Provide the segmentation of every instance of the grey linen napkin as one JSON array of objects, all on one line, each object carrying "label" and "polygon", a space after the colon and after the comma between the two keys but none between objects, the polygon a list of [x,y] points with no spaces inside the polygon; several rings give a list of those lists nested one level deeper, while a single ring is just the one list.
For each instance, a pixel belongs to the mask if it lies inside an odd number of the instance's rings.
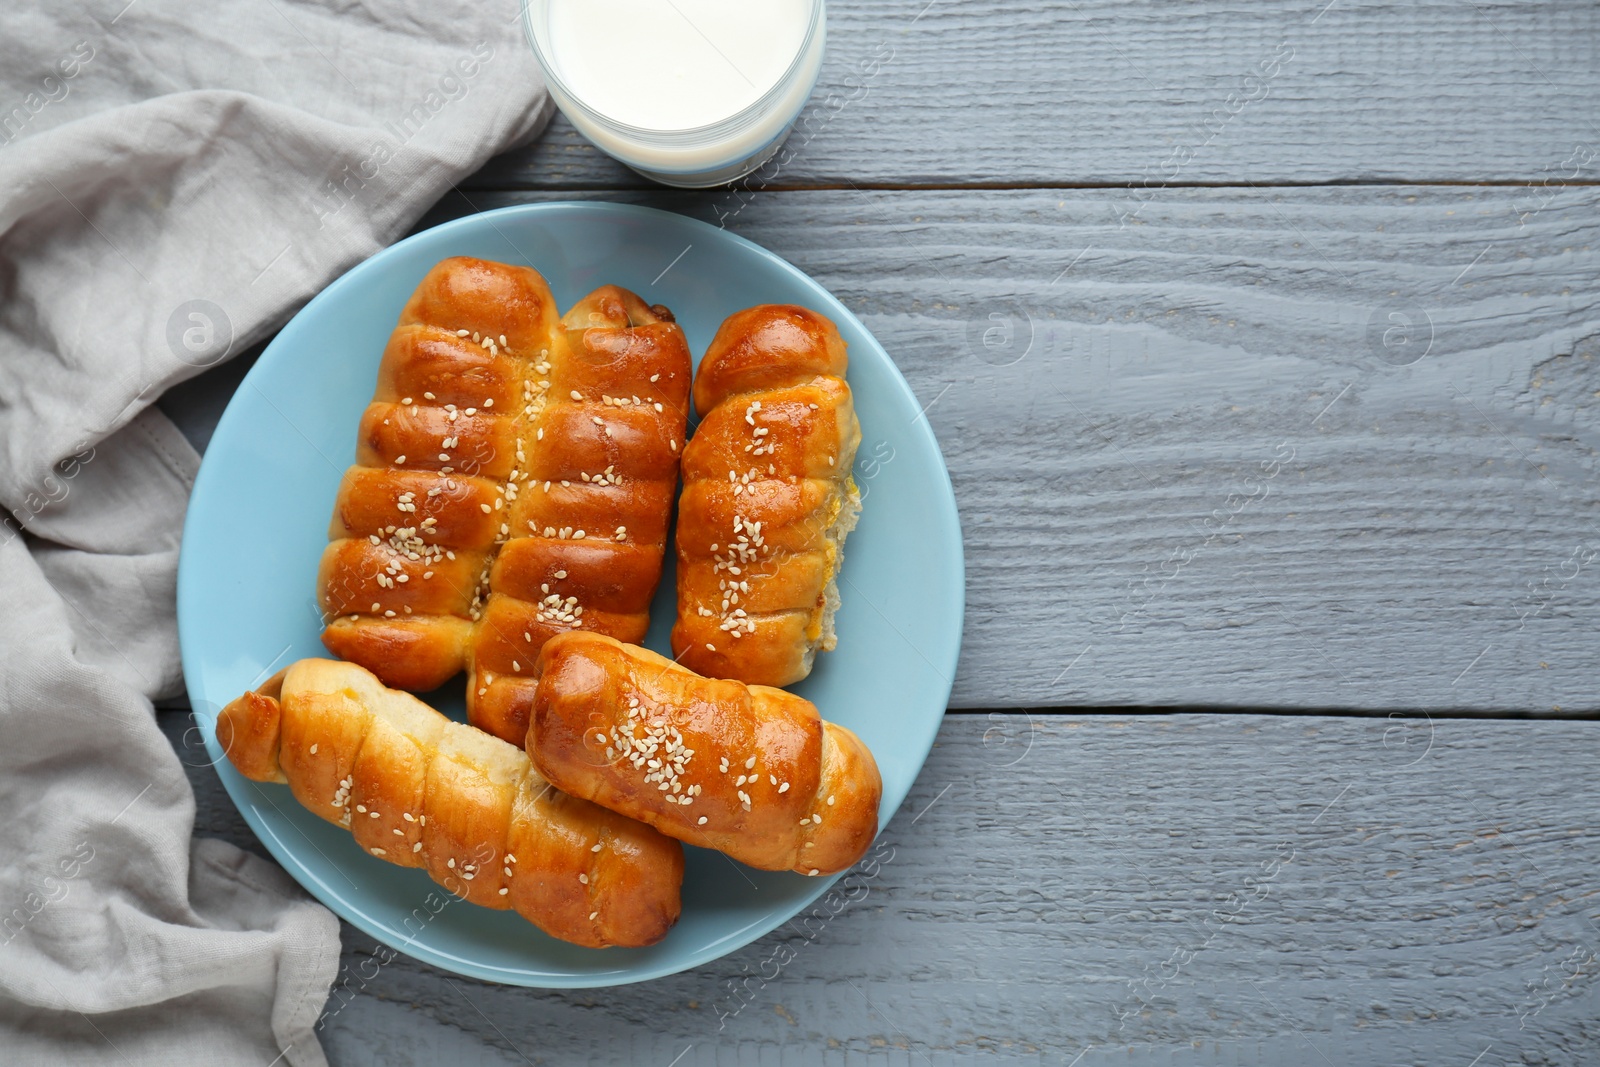
[{"label": "grey linen napkin", "polygon": [[194,802],[181,765],[155,723],[151,700],[182,693],[174,619],[175,570],[181,523],[199,457],[151,402],[166,388],[256,341],[340,272],[397,238],[444,192],[496,152],[536,134],[550,110],[510,0],[415,0],[365,5],[299,0],[106,0],[36,4],[0,9],[0,506],[0,921],[0,1057],[6,1064],[325,1064],[314,1030],[339,958],[338,923],[273,865],[221,842],[192,839]]}]

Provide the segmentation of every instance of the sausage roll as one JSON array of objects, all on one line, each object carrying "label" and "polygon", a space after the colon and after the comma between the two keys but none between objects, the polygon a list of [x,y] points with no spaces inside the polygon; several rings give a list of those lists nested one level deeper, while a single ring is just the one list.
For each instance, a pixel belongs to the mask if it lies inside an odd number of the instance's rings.
[{"label": "sausage roll", "polygon": [[345,662],[307,658],[222,709],[216,737],[237,770],[255,781],[286,783],[297,801],[325,820],[347,828],[370,855],[400,866],[422,868],[436,881],[472,904],[514,910],[550,935],[584,946],[645,946],[661,940],[678,917],[684,861],[681,847],[647,826],[552,789],[533,769],[523,750],[446,718],[409,694],[386,688],[367,670]]},{"label": "sausage roll", "polygon": [[490,571],[488,603],[475,633],[468,692],[468,717],[473,724],[519,746],[525,737],[532,694],[530,675],[540,647],[550,636],[571,629],[589,630],[633,642],[642,640],[648,628],[650,603],[660,579],[686,426],[692,362],[684,335],[665,308],[648,306],[632,292],[607,286],[585,297],[564,316],[551,359],[537,365],[516,447],[517,473],[508,491],[508,532]]},{"label": "sausage roll", "polygon": [[693,398],[702,421],[685,451],[677,531],[677,615],[671,645],[679,661],[702,675],[781,687],[808,676],[817,652],[836,647],[833,618],[839,603],[837,585],[843,542],[859,516],[860,496],[850,472],[860,437],[846,373],[846,345],[831,320],[803,307],[768,304],[735,313],[724,322],[708,348],[694,381]]},{"label": "sausage roll", "polygon": [[822,720],[814,704],[783,690],[703,677],[658,654],[599,635],[574,632],[553,637],[542,649],[535,671],[537,688],[526,748],[536,768],[559,789],[647,823],[685,843],[717,849],[753,867],[822,876],[844,870],[859,860],[877,833],[882,783],[873,755],[852,731]]}]

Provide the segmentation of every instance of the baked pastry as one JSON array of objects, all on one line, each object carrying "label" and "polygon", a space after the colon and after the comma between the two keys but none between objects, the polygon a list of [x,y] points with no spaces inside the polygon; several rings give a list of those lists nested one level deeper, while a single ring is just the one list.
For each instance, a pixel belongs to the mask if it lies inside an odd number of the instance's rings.
[{"label": "baked pastry", "polygon": [[882,784],[872,753],[850,730],[822,720],[814,704],[783,690],[703,677],[653,652],[596,634],[573,632],[554,637],[544,645],[534,672],[537,684],[526,748],[536,769],[557,788],[652,825],[666,835],[694,845],[717,849],[755,868],[821,875],[843,871],[861,858],[877,833]]},{"label": "baked pastry", "polygon": [[438,263],[423,279],[405,307],[382,356],[374,398],[361,419],[355,463],[342,480],[318,579],[319,598],[327,624],[322,641],[333,654],[370,669],[387,685],[421,691],[438,687],[466,665],[495,547],[505,524],[504,499],[516,469],[517,431],[527,382],[553,346],[559,317],[546,281],[533,269],[456,256]]},{"label": "baked pastry", "polygon": [[472,646],[467,708],[471,723],[519,746],[527,733],[534,661],[545,639],[570,629],[590,630],[632,642],[641,641],[648,630],[650,604],[660,579],[686,427],[692,361],[684,334],[665,308],[649,306],[631,292],[609,285],[582,299],[562,318],[550,358],[537,366],[517,438],[517,472],[507,489],[508,533],[489,574],[489,595]]},{"label": "baked pastry", "polygon": [[658,582],[686,417],[690,361],[684,337],[665,308],[647,306],[636,295],[609,285],[587,296],[561,321],[545,279],[532,269],[456,256],[434,266],[412,295],[384,352],[374,398],[362,418],[356,462],[341,484],[318,582],[326,648],[399,688],[426,692],[470,665],[469,712],[475,723],[520,745],[525,727],[525,699],[514,678],[549,633],[580,626],[635,639],[646,631],[648,605]]},{"label": "baked pastry", "polygon": [[677,533],[677,615],[671,642],[678,661],[703,675],[771,686],[786,686],[809,675],[817,651],[836,647],[833,619],[839,600],[836,581],[845,537],[858,520],[861,499],[850,472],[861,436],[846,375],[846,345],[831,320],[802,307],[765,304],[736,313],[725,320],[709,346],[695,378],[693,398],[702,421],[684,453]]},{"label": "baked pastry", "polygon": [[444,717],[408,693],[385,688],[374,675],[355,664],[306,658],[224,707],[217,723],[217,740],[239,772],[256,781],[287,783],[298,802],[328,821],[348,828],[368,853],[402,867],[419,867],[462,899],[488,907],[514,910],[552,936],[589,947],[650,945],[660,940],[679,916],[684,861],[681,846],[646,826],[553,789],[532,768],[523,750]]}]

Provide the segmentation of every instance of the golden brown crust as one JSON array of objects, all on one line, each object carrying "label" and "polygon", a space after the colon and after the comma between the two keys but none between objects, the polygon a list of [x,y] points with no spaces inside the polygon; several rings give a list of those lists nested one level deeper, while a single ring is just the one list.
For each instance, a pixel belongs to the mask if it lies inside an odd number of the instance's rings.
[{"label": "golden brown crust", "polygon": [[519,745],[526,728],[527,703],[515,679],[545,636],[571,628],[591,628],[632,640],[642,636],[661,569],[686,420],[691,371],[687,344],[668,311],[612,285],[594,291],[559,320],[548,286],[532,269],[458,257],[438,263],[413,293],[383,354],[373,401],[361,417],[356,460],[341,482],[318,582],[326,648],[400,688],[428,691],[466,667],[471,721]]},{"label": "golden brown crust", "polygon": [[823,315],[796,305],[760,305],[733,313],[721,324],[706,353],[693,386],[697,413],[703,417],[717,405],[733,395],[767,390],[817,376],[845,377],[847,366],[846,346],[833,323]]},{"label": "golden brown crust", "polygon": [[373,399],[360,422],[356,461],[341,484],[319,581],[319,600],[328,621],[323,643],[334,653],[374,671],[388,685],[434,689],[465,666],[471,648],[462,631],[479,617],[493,553],[505,529],[505,503],[515,466],[523,386],[532,365],[547,357],[558,322],[553,298],[543,278],[531,269],[457,256],[440,262],[422,279],[406,306],[383,354]]},{"label": "golden brown crust", "polygon": [[848,868],[862,856],[876,834],[882,782],[871,753],[850,730],[822,720],[813,704],[783,690],[704,678],[657,654],[596,634],[573,632],[550,639],[540,652],[527,748],[536,768],[558,788],[640,820],[683,842],[716,849],[757,868],[827,875]]},{"label": "golden brown crust", "polygon": [[691,361],[685,337],[665,309],[650,307],[629,291],[606,285],[578,302],[563,318],[548,361],[540,366],[527,419],[519,425],[517,481],[508,508],[509,539],[500,549],[489,577],[490,594],[475,637],[468,691],[469,721],[498,737],[520,745],[526,734],[532,687],[526,681],[540,645],[552,635],[574,629],[589,630],[636,642],[648,629],[648,609],[660,576],[686,423]]},{"label": "golden brown crust", "polygon": [[279,698],[286,669],[279,672],[256,690],[244,694],[220,712],[216,725],[216,737],[218,744],[240,772],[253,780],[286,783],[278,761],[278,741],[280,729],[280,707]]},{"label": "golden brown crust", "polygon": [[406,693],[384,688],[372,674],[351,663],[302,659],[265,686],[228,704],[217,721],[217,739],[240,772],[255,780],[286,782],[297,800],[325,820],[347,827],[367,853],[399,866],[418,867],[461,898],[493,909],[511,908],[553,936],[589,947],[650,945],[660,940],[679,916],[683,857],[680,846],[637,822],[555,791],[533,770],[523,751],[467,726],[452,722]]},{"label": "golden brown crust", "polygon": [[685,451],[676,541],[678,610],[671,643],[680,662],[701,674],[772,686],[789,685],[809,674],[816,651],[832,648],[831,616],[842,545],[859,509],[859,497],[849,473],[861,436],[845,374],[845,344],[831,322],[817,313],[791,306],[767,305],[735,313],[720,328],[697,373],[693,395],[704,418]]},{"label": "golden brown crust", "polygon": [[329,624],[322,637],[323,643],[332,653],[352,662],[362,659],[375,659],[384,663],[395,688],[427,693],[457,673],[472,641],[473,628],[469,621],[446,615],[423,619],[407,620],[402,624],[394,624],[390,620],[339,618]]}]

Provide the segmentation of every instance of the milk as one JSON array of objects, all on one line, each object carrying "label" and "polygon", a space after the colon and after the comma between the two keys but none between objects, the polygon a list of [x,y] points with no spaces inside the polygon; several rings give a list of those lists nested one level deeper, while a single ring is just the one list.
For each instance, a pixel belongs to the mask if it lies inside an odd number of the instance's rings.
[{"label": "milk", "polygon": [[527,27],[554,98],[571,122],[602,149],[647,175],[670,184],[700,186],[728,181],[752,170],[774,154],[808,98],[820,68],[825,33],[822,0],[534,0],[526,6]]},{"label": "milk", "polygon": [[556,65],[569,90],[589,106],[619,123],[659,131],[686,130],[715,124],[746,108],[775,86],[797,56],[810,22],[811,4],[804,0],[553,0],[550,4],[550,39]]}]

